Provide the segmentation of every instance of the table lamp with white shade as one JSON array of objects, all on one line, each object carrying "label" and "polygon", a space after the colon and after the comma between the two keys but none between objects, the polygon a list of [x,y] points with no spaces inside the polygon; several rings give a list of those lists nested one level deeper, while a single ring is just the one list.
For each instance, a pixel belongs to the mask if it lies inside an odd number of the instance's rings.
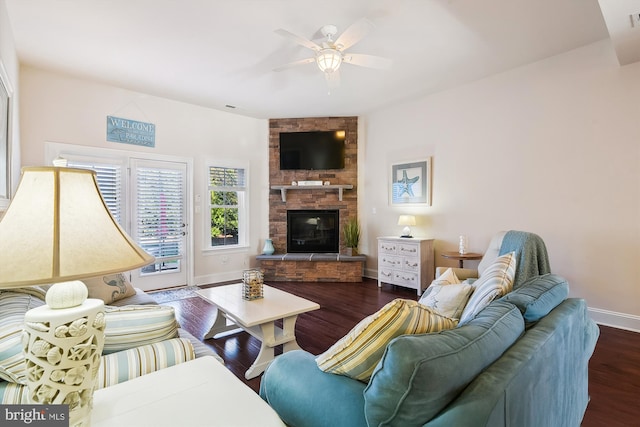
[{"label": "table lamp with white shade", "polygon": [[412,226],[416,225],[415,215],[400,215],[398,221],[398,225],[406,226],[402,229],[402,233],[401,237],[408,238],[412,238],[410,226]]},{"label": "table lamp with white shade", "polygon": [[117,223],[108,210],[99,191],[95,171],[62,167],[23,167],[21,182],[16,193],[0,223],[0,288],[15,288],[46,284],[54,284],[47,290],[45,305],[26,312],[23,342],[29,402],[36,404],[69,404],[70,426],[89,426],[94,386],[104,342],[104,304],[102,300],[88,298],[87,288],[79,279],[132,270],[152,263],[155,259],[138,246]]}]

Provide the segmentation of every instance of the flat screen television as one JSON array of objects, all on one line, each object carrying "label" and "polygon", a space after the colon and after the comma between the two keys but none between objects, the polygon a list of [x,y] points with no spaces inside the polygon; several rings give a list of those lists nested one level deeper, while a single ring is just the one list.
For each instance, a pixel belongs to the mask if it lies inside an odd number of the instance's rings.
[{"label": "flat screen television", "polygon": [[344,169],[345,165],[345,130],[338,130],[336,131],[287,132],[280,132],[280,170],[311,170]]}]

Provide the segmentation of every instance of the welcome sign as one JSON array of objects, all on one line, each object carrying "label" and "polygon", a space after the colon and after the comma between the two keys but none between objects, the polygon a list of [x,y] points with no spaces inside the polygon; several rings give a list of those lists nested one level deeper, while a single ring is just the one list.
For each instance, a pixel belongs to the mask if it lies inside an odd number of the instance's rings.
[{"label": "welcome sign", "polygon": [[121,118],[111,116],[107,116],[107,141],[123,143],[151,147],[155,147],[155,125],[151,123],[142,122]]}]

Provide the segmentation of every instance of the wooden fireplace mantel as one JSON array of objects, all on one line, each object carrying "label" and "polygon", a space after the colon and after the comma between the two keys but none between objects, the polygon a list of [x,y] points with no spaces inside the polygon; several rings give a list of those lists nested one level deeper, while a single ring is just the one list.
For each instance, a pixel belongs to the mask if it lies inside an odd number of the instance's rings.
[{"label": "wooden fireplace mantel", "polygon": [[279,190],[281,193],[282,202],[286,202],[286,194],[288,190],[338,190],[339,201],[342,201],[343,197],[343,191],[353,189],[353,185],[347,184],[335,184],[331,185],[272,185],[271,188],[273,190]]}]

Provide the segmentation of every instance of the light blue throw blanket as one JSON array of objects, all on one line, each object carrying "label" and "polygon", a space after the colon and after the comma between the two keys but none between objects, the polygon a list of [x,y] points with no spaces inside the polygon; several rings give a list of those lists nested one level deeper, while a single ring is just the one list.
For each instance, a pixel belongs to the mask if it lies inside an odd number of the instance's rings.
[{"label": "light blue throw blanket", "polygon": [[502,242],[499,255],[503,255],[511,252],[515,252],[516,260],[516,272],[514,280],[513,288],[516,289],[529,278],[549,273],[551,272],[550,267],[547,250],[544,241],[537,235],[532,233],[512,230],[507,232]]}]

